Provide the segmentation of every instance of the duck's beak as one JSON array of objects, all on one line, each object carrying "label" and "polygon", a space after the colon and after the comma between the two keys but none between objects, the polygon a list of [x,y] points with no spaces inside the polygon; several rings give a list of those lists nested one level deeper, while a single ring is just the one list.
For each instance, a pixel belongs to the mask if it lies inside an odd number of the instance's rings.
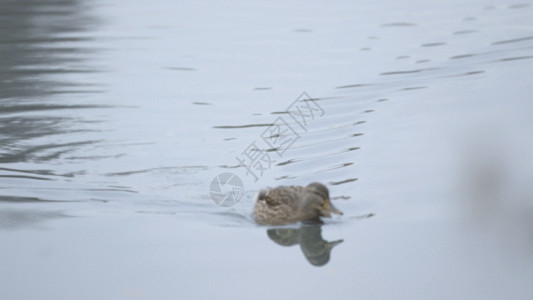
[{"label": "duck's beak", "polygon": [[331,212],[339,215],[343,215],[342,211],[341,211],[332,204],[330,200],[329,203],[330,201],[330,210]]},{"label": "duck's beak", "polygon": [[331,203],[330,199],[327,199],[324,203],[321,209],[321,215],[325,217],[331,218],[331,213],[334,213],[340,215],[344,214]]}]

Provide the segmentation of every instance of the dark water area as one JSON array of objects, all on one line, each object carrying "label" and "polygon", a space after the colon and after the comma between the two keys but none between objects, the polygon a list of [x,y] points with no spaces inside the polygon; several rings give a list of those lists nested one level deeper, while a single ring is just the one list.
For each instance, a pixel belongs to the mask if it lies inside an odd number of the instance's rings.
[{"label": "dark water area", "polygon": [[[303,1],[250,3],[243,1],[179,3],[164,1],[3,1],[0,5],[0,265],[0,298],[5,299],[200,299],[449,298],[526,299],[533,295],[532,219],[533,137],[533,3],[498,1],[453,1],[449,3],[346,1],[331,4]],[[332,201],[345,215],[326,219],[324,225],[259,226],[252,217],[254,195],[265,186],[304,185],[318,180],[329,187]],[[238,201],[223,205],[213,198],[213,180],[225,172],[240,179],[242,186],[218,193],[224,197],[238,191]]]}]

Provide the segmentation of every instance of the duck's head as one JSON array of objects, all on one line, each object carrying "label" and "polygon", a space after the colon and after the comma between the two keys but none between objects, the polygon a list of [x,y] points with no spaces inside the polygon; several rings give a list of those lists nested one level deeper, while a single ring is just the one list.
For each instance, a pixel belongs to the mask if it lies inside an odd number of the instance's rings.
[{"label": "duck's head", "polygon": [[306,186],[305,190],[306,194],[304,196],[301,209],[303,213],[318,213],[317,217],[321,216],[330,218],[332,213],[342,215],[343,213],[332,204],[329,195],[329,190],[323,183],[314,182]]}]

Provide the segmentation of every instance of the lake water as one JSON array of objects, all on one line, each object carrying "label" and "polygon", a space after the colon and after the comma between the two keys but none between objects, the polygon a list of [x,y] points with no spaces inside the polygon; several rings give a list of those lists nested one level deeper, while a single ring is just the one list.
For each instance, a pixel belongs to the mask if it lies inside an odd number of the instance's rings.
[{"label": "lake water", "polygon": [[[491,1],[341,1],[328,4],[316,1],[242,1],[178,3],[171,1],[10,1],[0,5],[0,299],[351,299],[395,298],[414,299],[530,299],[533,295],[533,77],[533,2]],[[266,186],[306,185],[313,181],[327,183],[335,205],[345,213],[319,226],[258,226],[252,219],[253,195]],[[233,189],[241,198],[235,205],[219,206],[212,199],[212,181],[224,172],[240,177],[243,189]],[[290,130],[284,142],[272,137],[281,123]],[[304,108],[304,119],[293,118],[295,108]],[[238,162],[248,158],[262,165]]]}]

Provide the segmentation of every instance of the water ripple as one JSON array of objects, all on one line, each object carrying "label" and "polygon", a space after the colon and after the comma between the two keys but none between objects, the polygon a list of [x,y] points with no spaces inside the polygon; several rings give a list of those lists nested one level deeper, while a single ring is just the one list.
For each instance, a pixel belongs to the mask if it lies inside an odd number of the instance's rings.
[{"label": "water ripple", "polygon": [[503,44],[516,43],[526,41],[533,40],[533,36],[530,36],[526,37],[518,38],[514,39],[504,40],[493,42],[492,45],[499,45]]}]

